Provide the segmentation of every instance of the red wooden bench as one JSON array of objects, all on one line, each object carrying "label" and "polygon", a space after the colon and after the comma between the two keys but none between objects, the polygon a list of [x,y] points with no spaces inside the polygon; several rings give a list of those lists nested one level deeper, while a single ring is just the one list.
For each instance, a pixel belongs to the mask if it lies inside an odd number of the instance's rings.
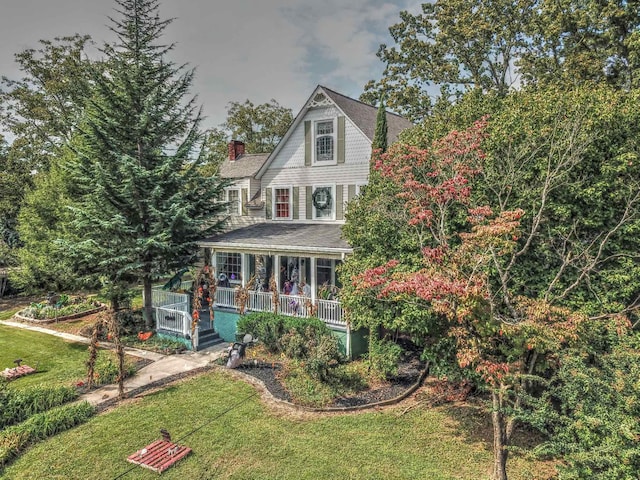
[{"label": "red wooden bench", "polygon": [[158,440],[129,456],[127,459],[130,462],[152,470],[160,474],[178,461],[191,453],[192,449],[187,447],[178,445],[169,441],[163,440]]}]

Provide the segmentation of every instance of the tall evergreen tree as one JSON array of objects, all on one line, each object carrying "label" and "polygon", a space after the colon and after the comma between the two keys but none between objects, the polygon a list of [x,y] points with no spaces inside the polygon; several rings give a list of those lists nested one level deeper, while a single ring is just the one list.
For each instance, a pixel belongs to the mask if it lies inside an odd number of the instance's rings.
[{"label": "tall evergreen tree", "polygon": [[387,125],[386,115],[385,100],[383,95],[380,99],[380,102],[377,114],[376,122],[376,126],[374,136],[372,148],[375,149],[380,149],[383,153],[386,152],[388,146],[387,143],[388,126]]},{"label": "tall evergreen tree", "polygon": [[219,215],[222,207],[215,200],[222,192],[226,184],[215,177],[205,177],[200,174],[198,153],[203,137],[199,129],[201,118],[193,97],[187,97],[195,73],[168,60],[167,55],[174,46],[160,43],[164,31],[171,21],[159,19],[159,0],[116,0],[120,19],[111,19],[118,42],[103,48],[107,64],[103,73],[97,73],[94,78],[96,90],[86,112],[74,161],[68,165],[76,187],[74,195],[78,200],[74,223],[83,233],[83,240],[74,244],[71,252],[82,267],[101,277],[112,293],[121,292],[132,281],[142,282],[144,289],[144,308],[147,327],[152,327],[151,288],[154,280],[194,261],[197,250],[197,240],[216,231],[220,226]]}]

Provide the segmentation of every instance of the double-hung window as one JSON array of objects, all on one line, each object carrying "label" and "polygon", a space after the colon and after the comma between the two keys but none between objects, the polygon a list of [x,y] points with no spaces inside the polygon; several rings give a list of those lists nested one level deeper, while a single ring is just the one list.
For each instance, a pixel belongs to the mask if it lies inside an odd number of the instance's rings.
[{"label": "double-hung window", "polygon": [[280,188],[274,188],[273,191],[274,219],[292,219],[292,209],[291,200],[292,202],[291,187],[282,187]]},{"label": "double-hung window", "polygon": [[240,215],[240,193],[238,189],[229,189],[227,191],[228,213],[231,215]]},{"label": "double-hung window", "polygon": [[335,162],[336,158],[336,127],[334,119],[324,120],[316,121],[314,125],[315,143],[315,163],[328,163]]}]

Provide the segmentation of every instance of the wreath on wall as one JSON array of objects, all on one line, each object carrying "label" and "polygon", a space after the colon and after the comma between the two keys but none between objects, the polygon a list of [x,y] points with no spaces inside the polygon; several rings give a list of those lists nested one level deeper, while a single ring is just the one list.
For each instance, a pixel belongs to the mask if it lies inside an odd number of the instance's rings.
[{"label": "wreath on wall", "polygon": [[312,195],[312,202],[314,207],[319,210],[330,210],[332,202],[331,191],[331,187],[320,187],[315,190]]}]

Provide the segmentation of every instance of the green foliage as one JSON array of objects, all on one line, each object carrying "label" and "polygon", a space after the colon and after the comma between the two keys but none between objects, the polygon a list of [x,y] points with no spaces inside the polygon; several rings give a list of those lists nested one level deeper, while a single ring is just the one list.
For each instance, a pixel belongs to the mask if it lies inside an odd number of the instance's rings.
[{"label": "green foliage", "polygon": [[[106,385],[116,383],[119,375],[118,360],[112,355],[99,355],[94,366],[94,379],[93,383],[96,385]],[[127,361],[125,364],[124,378],[128,378],[135,375],[136,370],[135,365]]]},{"label": "green foliage", "polygon": [[293,121],[292,110],[279,105],[277,101],[273,99],[267,103],[256,105],[248,99],[244,103],[236,102],[230,102],[227,108],[227,121],[221,126],[229,131],[233,140],[239,140],[245,142],[246,153],[271,153],[284,135]]},{"label": "green foliage", "polygon": [[386,152],[387,148],[387,142],[388,128],[386,116],[386,110],[385,105],[384,96],[380,98],[380,100],[376,120],[376,124],[372,148],[374,150],[378,149],[382,152]]},{"label": "green foliage", "polygon": [[87,402],[83,402],[54,408],[42,413],[35,414],[22,423],[8,427],[0,432],[0,468],[4,466],[28,446],[38,441],[43,440],[87,421],[94,414],[95,408]]},{"label": "green foliage", "polygon": [[550,440],[539,447],[539,453],[558,455],[564,460],[560,468],[560,479],[592,479],[596,480],[632,478],[640,471],[640,454],[638,450],[638,434],[640,428],[640,339],[636,333],[624,338],[609,352],[594,356],[572,352],[562,356],[560,367],[551,380],[550,387],[544,396],[534,424],[550,435]]},{"label": "green foliage", "polygon": [[15,390],[7,388],[6,386],[0,385],[0,431],[6,427],[23,421],[32,416],[76,399],[78,396],[77,390],[73,387],[62,386],[54,387],[37,387],[24,390]]},{"label": "green foliage", "polygon": [[[329,329],[324,322],[316,318],[308,318],[294,317],[266,312],[252,312],[240,318],[237,325],[237,331],[243,333],[249,333],[262,342],[263,345],[272,353],[279,353],[283,351],[281,339],[286,333],[294,331],[300,335],[315,336],[330,335]],[[295,348],[292,344],[291,348],[295,350]]]},{"label": "green foliage", "polygon": [[380,339],[374,338],[369,343],[369,350],[366,357],[369,367],[373,373],[383,378],[390,378],[398,374],[398,364],[402,354],[403,350],[398,344],[387,339]]},{"label": "green foliage", "polygon": [[152,327],[151,304],[151,288],[153,279],[165,275],[196,261],[197,240],[219,231],[224,206],[215,200],[220,197],[227,183],[216,177],[203,176],[200,168],[203,158],[200,154],[203,138],[200,131],[201,115],[189,93],[195,72],[174,64],[166,58],[173,46],[166,46],[160,38],[171,21],[159,19],[159,0],[117,0],[120,19],[112,25],[119,41],[114,45],[107,45],[102,49],[105,59],[104,70],[94,72],[92,77],[95,87],[79,129],[80,137],[72,160],[67,163],[68,172],[73,181],[75,205],[73,227],[80,234],[77,240],[66,243],[75,264],[90,274],[101,276],[104,283],[125,288],[135,280],[144,285],[146,328]]},{"label": "green foliage", "polygon": [[101,305],[93,300],[84,302],[71,304],[64,306],[58,308],[58,307],[40,303],[33,303],[28,307],[20,312],[20,315],[30,318],[39,319],[50,319],[62,317],[95,309]]}]

